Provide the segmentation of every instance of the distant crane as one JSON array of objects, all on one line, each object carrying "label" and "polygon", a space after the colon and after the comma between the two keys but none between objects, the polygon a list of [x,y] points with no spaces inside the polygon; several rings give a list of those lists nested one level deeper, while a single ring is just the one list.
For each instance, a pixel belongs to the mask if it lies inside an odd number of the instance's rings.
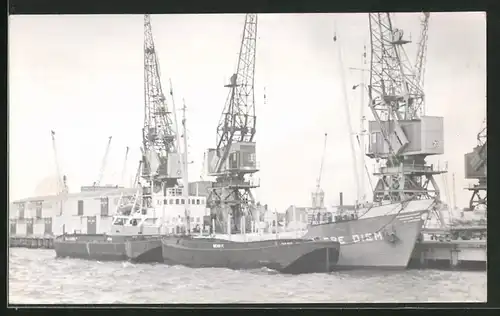
[{"label": "distant crane", "polygon": [[229,222],[232,217],[234,230],[242,232],[250,228],[250,225],[246,226],[247,222],[251,217],[255,207],[255,200],[251,190],[259,186],[248,178],[258,171],[255,152],[256,146],[253,140],[256,130],[256,124],[254,90],[255,58],[256,52],[257,14],[246,14],[238,61],[237,72],[231,76],[230,82],[226,87],[230,89],[222,115],[217,128],[217,148],[208,150],[207,156],[208,174],[216,177],[206,202],[211,209],[211,216],[219,225],[220,230],[226,229],[221,226],[221,222]]},{"label": "distant crane", "polygon": [[55,162],[57,175],[57,189],[58,193],[64,192],[68,193],[68,189],[66,181],[66,176],[61,174],[60,168],[57,151],[56,144],[55,135],[55,131],[51,130],[51,134],[52,142],[53,149]]},{"label": "distant crane", "polygon": [[319,171],[319,175],[316,182],[316,188],[315,192],[312,193],[312,208],[315,209],[323,209],[324,207],[324,192],[321,188],[321,180],[323,172],[324,162],[326,154],[327,137],[327,133],[325,133],[324,136],[324,141],[323,152],[321,158],[320,168]]},{"label": "distant crane", "polygon": [[127,166],[128,155],[129,151],[129,147],[127,145],[124,160],[123,166],[122,168],[120,184],[124,185],[124,180],[126,172]]},{"label": "distant crane", "polygon": [[109,154],[111,142],[112,140],[112,136],[109,136],[108,141],[106,148],[105,153],[102,160],[100,169],[97,180],[94,184],[95,187],[99,186],[101,181],[102,181],[103,176],[107,162],[107,159]]}]

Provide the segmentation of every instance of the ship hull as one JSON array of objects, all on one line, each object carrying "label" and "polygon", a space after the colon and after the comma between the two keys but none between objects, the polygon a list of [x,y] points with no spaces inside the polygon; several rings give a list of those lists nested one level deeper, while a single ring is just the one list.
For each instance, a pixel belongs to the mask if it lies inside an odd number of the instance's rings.
[{"label": "ship hull", "polygon": [[141,239],[127,240],[125,244],[126,254],[128,259],[132,262],[163,262],[162,249],[161,237],[157,236],[158,237],[154,237],[146,239]]},{"label": "ship hull", "polygon": [[56,253],[56,257],[63,258],[73,258],[102,261],[125,261],[129,260],[133,262],[162,262],[163,260],[161,253],[161,242],[159,236],[118,236],[96,235],[82,235],[74,234],[58,237],[54,242],[54,248]]},{"label": "ship hull", "polygon": [[361,268],[394,269],[406,269],[408,265],[417,240],[420,235],[425,218],[428,213],[425,209],[418,211],[410,211],[399,214],[384,215],[367,218],[360,218],[356,220],[318,225],[310,227],[304,237],[327,239],[337,241],[341,244],[342,250],[337,264],[336,269],[357,269]]},{"label": "ship hull", "polygon": [[127,260],[127,257],[125,247],[125,240],[123,237],[117,238],[110,238],[104,235],[69,235],[58,237],[54,242],[54,248],[56,253],[56,257],[63,258],[72,258],[102,261],[122,261]]},{"label": "ship hull", "polygon": [[340,251],[340,243],[331,241],[291,240],[244,242],[234,242],[220,239],[164,238],[162,242],[162,251],[164,262],[170,265],[182,265],[194,268],[227,268],[237,270],[267,268],[276,270],[282,273],[295,274],[333,271],[338,260]]}]

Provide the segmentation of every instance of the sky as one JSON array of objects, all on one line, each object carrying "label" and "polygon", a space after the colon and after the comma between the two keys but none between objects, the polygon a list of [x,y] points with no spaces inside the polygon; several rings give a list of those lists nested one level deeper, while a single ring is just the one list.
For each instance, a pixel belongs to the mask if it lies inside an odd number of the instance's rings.
[{"label": "sky", "polygon": [[[113,137],[102,184],[129,184],[137,169],[142,138],[144,102],[143,81],[143,15],[30,15],[32,16],[9,16],[9,200],[36,195],[55,187],[56,166],[50,131],[55,130],[58,161],[62,173],[67,175],[70,191],[78,191],[81,185],[89,185],[96,181],[109,135]],[[370,68],[362,63],[363,46],[369,47],[368,14],[259,14],[255,90],[257,125],[257,157],[261,187],[254,192],[257,200],[281,211],[290,205],[307,206],[318,178],[325,132],[328,136],[322,183],[327,205],[337,204],[339,192],[343,191],[345,203],[352,203],[356,197],[356,188],[343,90],[345,86],[354,129],[359,126],[360,94],[350,88],[361,81],[360,74],[348,67]],[[177,109],[185,98],[189,139],[190,181],[206,179],[202,174],[204,151],[216,146],[216,129],[228,92],[224,86],[236,68],[244,20],[243,14],[206,14],[202,15],[151,15],[152,30],[160,64],[162,85],[167,96],[171,78]],[[455,174],[457,206],[465,207],[471,195],[463,189],[472,181],[464,179],[463,155],[472,150],[486,114],[486,22],[484,13],[477,12],[431,13],[425,79],[427,115],[444,117],[445,133],[445,155],[428,158],[430,163],[448,162],[449,173],[446,177],[450,187]],[[392,23],[405,31],[405,35],[414,41],[406,47],[411,61],[415,60],[416,46],[420,31],[420,13],[397,13]],[[126,146],[131,146],[124,183],[121,182]],[[442,176],[438,176],[443,198],[447,202]],[[367,159],[368,170],[373,170],[374,162]],[[339,62],[339,45],[342,51],[343,63]],[[346,75],[342,81],[341,68]]]}]

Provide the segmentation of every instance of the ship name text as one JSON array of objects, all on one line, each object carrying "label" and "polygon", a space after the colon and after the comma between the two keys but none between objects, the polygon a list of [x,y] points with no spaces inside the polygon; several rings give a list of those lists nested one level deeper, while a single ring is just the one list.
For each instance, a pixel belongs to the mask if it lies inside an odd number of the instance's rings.
[{"label": "ship name text", "polygon": [[354,234],[350,236],[335,236],[325,237],[322,239],[338,242],[341,244],[353,243],[368,242],[376,241],[384,239],[383,234],[382,232],[377,232],[373,233],[355,234]]}]

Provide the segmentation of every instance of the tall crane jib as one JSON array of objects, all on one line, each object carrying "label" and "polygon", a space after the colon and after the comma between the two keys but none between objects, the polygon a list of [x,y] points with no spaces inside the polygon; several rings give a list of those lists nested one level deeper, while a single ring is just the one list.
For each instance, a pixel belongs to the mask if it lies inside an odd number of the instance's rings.
[{"label": "tall crane jib", "polygon": [[165,183],[169,186],[173,186],[177,184],[177,180],[181,177],[181,168],[179,152],[175,141],[176,137],[172,121],[172,114],[168,109],[165,95],[164,95],[160,79],[160,70],[158,58],[155,47],[152,34],[150,17],[147,13],[144,17],[144,91],[145,103],[143,137],[143,170],[142,175],[145,177],[153,177],[155,183]]},{"label": "tall crane jib", "polygon": [[379,179],[373,193],[375,202],[386,200],[394,202],[412,199],[435,198],[439,199],[439,188],[433,176],[445,172],[439,168],[426,164],[425,158],[430,155],[439,155],[444,153],[443,117],[426,116],[424,112],[424,93],[422,88],[423,62],[427,38],[428,12],[422,26],[424,39],[420,40],[420,60],[417,64],[419,76],[409,61],[404,46],[412,42],[405,40],[403,31],[392,26],[391,13],[369,13],[369,23],[371,47],[371,61],[369,95],[369,104],[374,120],[369,122],[369,130],[370,138],[367,156],[386,162],[375,174]]},{"label": "tall crane jib", "polygon": [[212,187],[207,201],[217,225],[216,230],[226,231],[227,227],[221,224],[228,222],[229,216],[231,217],[232,231],[236,232],[244,230],[249,230],[255,202],[251,189],[259,186],[251,179],[253,174],[257,172],[256,149],[254,138],[256,131],[256,124],[254,90],[255,58],[256,52],[257,14],[246,14],[237,67],[237,72],[232,75],[230,81],[225,87],[229,88],[229,93],[217,129],[217,148],[209,149],[206,155],[206,163],[208,175],[217,177]]}]

